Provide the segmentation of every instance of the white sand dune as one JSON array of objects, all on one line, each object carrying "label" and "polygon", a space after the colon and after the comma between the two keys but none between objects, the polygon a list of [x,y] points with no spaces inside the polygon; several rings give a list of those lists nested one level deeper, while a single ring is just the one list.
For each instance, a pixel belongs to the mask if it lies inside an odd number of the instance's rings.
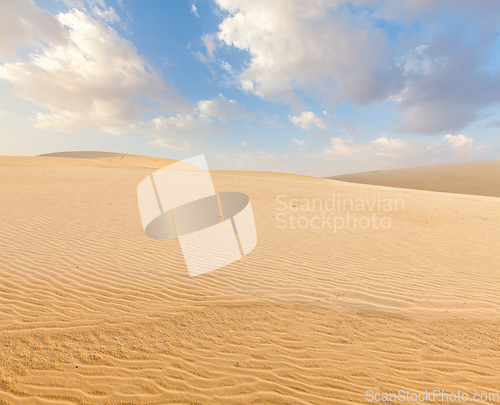
[{"label": "white sand dune", "polygon": [[[39,156],[45,157],[70,159],[67,164],[85,165],[89,164],[94,167],[98,166],[109,167],[131,166],[135,168],[139,167],[152,168],[161,168],[175,162],[175,160],[160,158],[156,158],[140,155],[126,154],[110,152],[90,151],[75,151],[73,152],[60,152],[44,154]],[[74,159],[86,159],[83,161],[77,161]],[[89,161],[90,159],[90,163],[85,163]]]},{"label": "white sand dune", "polygon": [[[437,390],[469,392],[500,392],[500,259],[500,199],[485,196],[453,194],[356,184],[312,177],[260,172],[212,172],[216,191],[241,191],[251,197],[258,234],[257,248],[239,262],[190,279],[177,241],[148,239],[143,233],[136,200],[136,187],[143,178],[168,162],[130,155],[98,156],[92,158],[66,157],[0,157],[0,404],[314,404],[366,403],[366,391],[384,392]],[[345,217],[346,212],[299,211],[305,199],[325,202],[333,196],[347,200],[404,200],[404,210],[375,212],[392,220],[389,229],[344,229],[312,228],[279,229],[278,213],[311,219],[321,215]],[[278,211],[277,196],[290,203],[285,211]],[[355,211],[352,216],[371,216],[374,212]]]},{"label": "white sand dune", "polygon": [[366,184],[422,190],[500,197],[500,161],[487,161],[485,162],[478,162],[430,166],[396,169],[366,172],[349,174],[329,177],[329,178],[348,182]]}]

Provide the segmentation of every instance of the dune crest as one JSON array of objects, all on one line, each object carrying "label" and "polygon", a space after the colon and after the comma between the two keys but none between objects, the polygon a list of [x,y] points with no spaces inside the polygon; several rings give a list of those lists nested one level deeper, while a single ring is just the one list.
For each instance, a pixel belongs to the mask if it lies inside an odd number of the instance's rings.
[{"label": "dune crest", "polygon": [[[105,167],[112,167],[113,165],[152,168],[160,168],[176,162],[176,160],[160,158],[156,158],[140,155],[95,151],[74,151],[72,152],[59,152],[40,155],[40,157],[51,158],[82,159],[87,159],[92,161],[91,166],[96,166],[98,162]],[[89,165],[80,161],[75,161],[81,164]]]},{"label": "dune crest", "polygon": [[500,161],[488,161],[486,162],[478,162],[407,168],[375,171],[332,176],[327,178],[348,182],[393,187],[432,191],[500,197]]}]

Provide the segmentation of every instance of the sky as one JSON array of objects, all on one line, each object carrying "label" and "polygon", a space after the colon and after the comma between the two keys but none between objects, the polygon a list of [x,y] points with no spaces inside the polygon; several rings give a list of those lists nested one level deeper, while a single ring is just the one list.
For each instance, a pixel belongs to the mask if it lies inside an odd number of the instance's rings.
[{"label": "sky", "polygon": [[73,150],[112,151],[181,160],[204,153],[211,169],[262,170],[321,176],[394,168],[500,159],[500,0],[171,0],[0,0],[0,155],[30,155]]}]

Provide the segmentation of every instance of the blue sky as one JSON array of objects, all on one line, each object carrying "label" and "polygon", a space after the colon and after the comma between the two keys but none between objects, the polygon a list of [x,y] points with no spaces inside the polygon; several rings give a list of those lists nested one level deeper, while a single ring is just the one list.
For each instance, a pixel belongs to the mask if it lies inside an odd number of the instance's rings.
[{"label": "blue sky", "polygon": [[500,148],[500,44],[499,35],[500,2],[493,0],[474,2],[463,0],[277,0],[273,2],[258,0],[135,1],[127,0],[13,0],[0,3],[0,155],[30,155],[69,150],[101,150],[179,159],[205,153],[211,169],[270,170],[322,176],[388,168],[498,159]]}]

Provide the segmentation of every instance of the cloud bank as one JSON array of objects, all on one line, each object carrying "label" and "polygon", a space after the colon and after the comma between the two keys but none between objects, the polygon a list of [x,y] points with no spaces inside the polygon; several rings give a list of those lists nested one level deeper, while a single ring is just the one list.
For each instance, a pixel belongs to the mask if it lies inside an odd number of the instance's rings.
[{"label": "cloud bank", "polygon": [[[400,115],[398,131],[402,133],[432,135],[458,132],[479,117],[482,110],[498,104],[500,100],[500,78],[499,67],[491,64],[491,58],[498,49],[500,2],[493,0],[476,1],[458,0],[316,0],[278,0],[271,2],[264,0],[215,0],[225,16],[215,34],[221,43],[249,53],[250,61],[235,73],[235,79],[243,90],[265,99],[290,104],[297,113],[309,110],[304,98],[321,98],[325,106],[331,109],[348,102],[359,108],[375,103],[392,102]],[[210,41],[209,55],[214,59],[214,43]],[[415,30],[415,24],[422,26],[421,30]]]}]

